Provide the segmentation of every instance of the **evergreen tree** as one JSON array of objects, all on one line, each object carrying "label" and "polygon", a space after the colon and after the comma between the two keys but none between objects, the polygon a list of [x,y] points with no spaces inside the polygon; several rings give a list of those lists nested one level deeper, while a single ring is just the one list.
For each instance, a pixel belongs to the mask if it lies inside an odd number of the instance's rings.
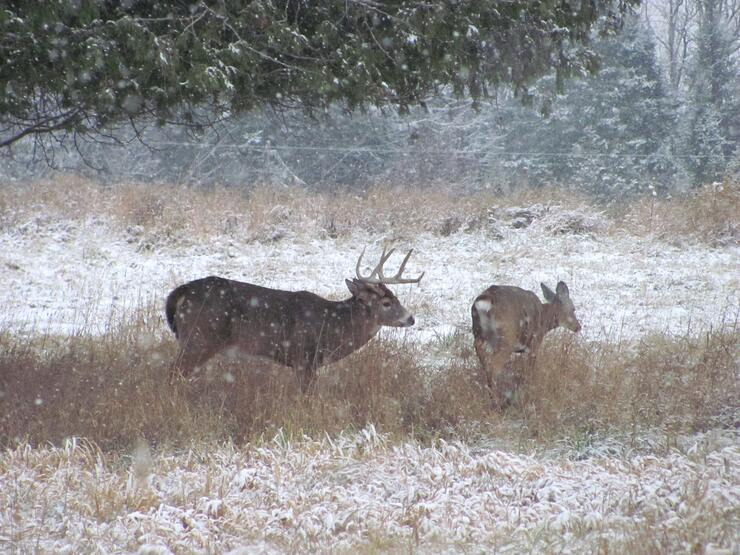
[{"label": "evergreen tree", "polygon": [[[514,107],[509,107],[516,116],[513,133],[505,151],[517,155],[505,164],[513,174],[538,182],[557,182],[608,195],[632,192],[657,183],[668,185],[680,170],[672,156],[675,110],[661,82],[652,39],[637,19],[631,18],[621,33],[593,43],[594,49],[604,63],[598,74],[587,79],[570,82],[566,87],[565,94],[555,102],[550,118],[543,119]],[[541,87],[552,87],[551,78],[540,81]],[[543,153],[537,157],[531,153]]]},{"label": "evergreen tree", "polygon": [[28,135],[38,137],[59,132],[93,136],[120,125],[150,119],[160,124],[210,125],[216,119],[266,105],[299,105],[308,110],[324,110],[337,101],[350,110],[369,105],[391,105],[402,110],[425,102],[441,88],[450,87],[456,94],[479,98],[498,85],[508,85],[519,95],[526,95],[529,84],[553,69],[560,79],[594,64],[589,49],[581,47],[594,27],[618,25],[623,11],[638,0],[532,1],[445,0],[440,2],[353,0],[212,0],[166,2],[161,0],[114,1],[84,0],[4,1],[0,17],[0,146],[10,145]]},{"label": "evergreen tree", "polygon": [[740,84],[739,69],[733,53],[732,42],[737,38],[730,35],[728,20],[723,16],[721,3],[716,0],[699,0],[701,18],[696,35],[696,48],[691,62],[689,91],[683,128],[683,149],[692,156],[688,160],[688,166],[695,184],[701,184],[721,179],[736,151],[740,137]]}]

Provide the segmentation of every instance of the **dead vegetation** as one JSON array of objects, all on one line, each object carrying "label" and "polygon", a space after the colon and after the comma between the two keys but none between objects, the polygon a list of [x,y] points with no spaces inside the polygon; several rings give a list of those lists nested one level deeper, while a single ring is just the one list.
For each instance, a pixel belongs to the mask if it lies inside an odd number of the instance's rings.
[{"label": "dead vegetation", "polygon": [[102,336],[86,335],[58,338],[33,333],[25,338],[7,333],[0,335],[0,441],[6,446],[20,442],[61,444],[68,437],[83,437],[106,449],[127,449],[140,439],[162,447],[180,447],[205,442],[230,440],[239,443],[273,435],[279,430],[300,436],[321,437],[375,425],[379,431],[396,437],[426,440],[438,437],[467,440],[489,435],[491,429],[510,429],[510,442],[532,441],[550,443],[564,437],[617,432],[622,435],[654,428],[675,433],[738,425],[740,390],[738,377],[739,333],[734,323],[699,337],[650,336],[632,344],[590,343],[560,333],[543,344],[535,371],[525,379],[521,399],[502,413],[493,410],[489,396],[476,379],[476,361],[466,334],[456,335],[443,347],[458,354],[442,368],[429,369],[418,363],[422,346],[380,338],[346,359],[322,369],[310,395],[302,395],[291,370],[251,359],[217,357],[189,384],[168,385],[167,365],[175,350],[174,339],[164,336],[155,319],[143,315],[134,323],[121,326]]},{"label": "dead vegetation", "polygon": [[653,197],[643,197],[620,209],[617,217],[624,218],[626,229],[638,234],[650,234],[662,240],[673,241],[691,239],[715,247],[720,247],[740,244],[740,183],[727,181],[707,185],[688,194],[670,199],[661,199]]},{"label": "dead vegetation", "polygon": [[62,447],[44,446],[32,449],[24,445],[0,452],[0,537],[8,553],[108,552],[155,553],[277,553],[290,552],[373,553],[399,552],[630,553],[732,553],[737,543],[737,447],[730,434],[705,442],[710,434],[695,439],[681,451],[668,450],[661,456],[631,452],[620,457],[589,456],[580,460],[523,455],[495,449],[473,449],[463,443],[438,440],[426,446],[412,441],[399,445],[370,426],[356,433],[314,439],[281,433],[244,447],[199,445],[185,451],[160,453],[140,443],[132,454],[106,453],[84,440],[69,440]]},{"label": "dead vegetation", "polygon": [[[360,429],[372,422],[381,431],[401,436],[468,438],[511,422],[528,437],[548,441],[558,437],[614,430],[625,432],[652,427],[681,430],[738,425],[738,331],[734,321],[701,337],[648,336],[635,343],[588,342],[559,335],[544,344],[535,373],[526,377],[522,400],[502,414],[491,410],[490,401],[476,379],[476,362],[468,334],[438,339],[439,345],[419,345],[378,339],[348,359],[321,371],[313,395],[301,396],[291,371],[263,363],[219,358],[194,384],[172,388],[166,382],[166,364],[174,356],[175,344],[151,308],[102,335],[83,333],[60,338],[32,329],[0,332],[0,441],[6,445],[21,441],[58,443],[71,436],[84,437],[106,448],[126,447],[140,437],[154,444],[184,445],[199,441],[250,440],[282,429],[313,436]],[[126,230],[135,241],[169,240],[186,228],[192,241],[225,234],[272,242],[290,234],[312,232],[340,237],[358,228],[393,235],[411,235],[423,230],[438,234],[485,233],[493,237],[503,229],[538,225],[552,233],[607,233],[617,230],[718,244],[737,243],[740,190],[735,183],[707,187],[684,198],[669,200],[643,199],[617,210],[594,211],[588,200],[566,192],[523,189],[503,197],[486,193],[454,197],[445,192],[379,187],[359,196],[260,186],[247,192],[222,188],[199,189],[166,185],[134,184],[106,187],[69,177],[53,182],[0,188],[0,225],[23,234],[40,218],[71,220],[93,217]],[[421,349],[455,352],[442,369],[423,366]]]},{"label": "dead vegetation", "polygon": [[607,207],[597,206],[595,200],[574,192],[553,188],[522,188],[506,194],[485,191],[466,195],[437,188],[426,189],[401,187],[391,184],[377,186],[360,194],[341,192],[318,192],[296,187],[258,186],[242,189],[222,187],[198,188],[166,184],[134,183],[105,186],[67,175],[54,181],[26,184],[10,184],[0,188],[0,228],[23,231],[40,219],[61,218],[71,221],[94,218],[119,226],[137,240],[144,242],[201,240],[206,237],[226,236],[263,242],[273,242],[298,234],[337,238],[358,230],[387,234],[397,239],[424,231],[444,235],[461,232],[481,233],[494,238],[504,229],[540,225],[553,234],[595,234],[619,231],[674,241],[680,238],[716,246],[735,245],[740,241],[740,185],[730,182],[711,185],[672,199],[645,197]]}]

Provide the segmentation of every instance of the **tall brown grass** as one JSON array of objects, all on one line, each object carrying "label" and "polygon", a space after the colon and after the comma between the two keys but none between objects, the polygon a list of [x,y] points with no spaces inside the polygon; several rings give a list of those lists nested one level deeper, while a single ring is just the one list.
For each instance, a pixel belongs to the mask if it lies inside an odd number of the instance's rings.
[{"label": "tall brown grass", "polygon": [[575,429],[588,433],[610,430],[633,432],[655,427],[670,431],[696,431],[715,426],[736,426],[740,417],[740,385],[738,369],[740,337],[735,323],[723,329],[710,332],[698,337],[673,337],[656,334],[644,337],[634,343],[619,345],[601,342],[588,344],[570,338],[548,342],[538,359],[537,367],[525,386],[527,396],[522,406],[523,417],[535,434],[556,435],[559,429]]},{"label": "tall brown grass", "polygon": [[102,336],[80,334],[60,339],[37,334],[25,337],[0,333],[0,443],[8,446],[20,441],[61,443],[67,437],[83,437],[106,449],[129,448],[138,440],[165,447],[187,446],[196,442],[228,441],[241,442],[274,435],[278,431],[316,437],[360,429],[372,422],[380,431],[398,437],[472,439],[510,428],[509,439],[515,443],[523,439],[549,442],[565,436],[612,432],[629,433],[654,428],[677,432],[737,424],[740,394],[738,366],[740,335],[734,324],[698,337],[653,336],[632,344],[587,343],[572,337],[556,337],[544,343],[534,371],[525,378],[520,402],[501,413],[493,410],[489,396],[476,379],[476,360],[464,335],[455,336],[448,347],[458,353],[447,366],[433,370],[419,364],[422,346],[380,337],[347,359],[322,369],[311,394],[301,395],[291,369],[249,359],[218,357],[189,384],[168,384],[167,365],[174,352],[174,339],[163,335],[152,319],[143,315],[134,324],[123,325]]},{"label": "tall brown grass", "polygon": [[659,238],[672,241],[683,238],[690,238],[715,247],[740,244],[740,183],[727,181],[726,182],[707,185],[687,194],[668,199],[664,199],[648,196],[637,199],[627,205],[620,207],[614,216],[624,220],[624,226],[635,234],[651,234]]},{"label": "tall brown grass", "polygon": [[492,192],[462,194],[438,188],[407,188],[391,184],[376,186],[360,194],[345,192],[318,192],[297,187],[257,186],[242,189],[222,187],[197,188],[166,184],[134,183],[104,186],[73,176],[62,176],[55,180],[30,184],[8,184],[0,188],[0,229],[53,219],[79,220],[95,217],[133,232],[160,239],[222,235],[259,240],[277,240],[289,233],[305,233],[338,236],[360,229],[400,238],[423,231],[445,234],[485,227],[490,208],[546,204],[566,210],[602,213],[608,220],[608,231],[619,230],[640,235],[648,233],[669,240],[686,238],[715,246],[740,243],[740,184],[731,182],[709,186],[669,199],[648,196],[618,203],[607,209],[585,196],[560,188],[521,188],[504,195]]}]

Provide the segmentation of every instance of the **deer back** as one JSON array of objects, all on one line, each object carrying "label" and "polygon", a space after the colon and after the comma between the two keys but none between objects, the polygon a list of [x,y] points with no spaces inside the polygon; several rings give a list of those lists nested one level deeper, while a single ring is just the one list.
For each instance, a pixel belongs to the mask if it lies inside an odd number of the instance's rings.
[{"label": "deer back", "polygon": [[526,348],[531,348],[532,344],[542,337],[546,331],[544,327],[544,305],[533,292],[512,286],[500,286],[496,285],[490,287],[478,296],[472,306],[473,332],[475,337],[488,341],[506,345],[512,350],[522,350]]}]

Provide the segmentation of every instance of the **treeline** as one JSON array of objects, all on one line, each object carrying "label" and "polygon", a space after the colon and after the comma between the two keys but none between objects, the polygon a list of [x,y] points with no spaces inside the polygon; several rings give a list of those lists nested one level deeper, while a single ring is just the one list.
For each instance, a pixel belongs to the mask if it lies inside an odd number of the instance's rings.
[{"label": "treeline", "polygon": [[[10,159],[1,168],[6,178],[39,177],[57,169],[79,171],[107,181],[123,179],[243,185],[263,182],[298,183],[320,188],[362,188],[376,183],[407,184],[439,184],[469,189],[492,187],[506,189],[522,185],[559,184],[608,198],[649,191],[674,191],[722,179],[740,172],[740,73],[737,11],[724,0],[687,0],[676,5],[687,11],[680,20],[671,0],[657,0],[640,16],[626,17],[621,31],[593,37],[590,48],[600,63],[599,73],[562,82],[557,71],[535,80],[525,92],[499,88],[487,101],[456,97],[452,88],[401,115],[393,106],[367,106],[350,114],[336,102],[312,113],[269,105],[225,120],[199,133],[188,127],[156,126],[120,130],[114,134],[115,144],[83,138],[44,152],[39,163],[28,164],[37,146],[30,142],[15,145]],[[684,50],[676,48],[676,37],[683,37]]]}]

